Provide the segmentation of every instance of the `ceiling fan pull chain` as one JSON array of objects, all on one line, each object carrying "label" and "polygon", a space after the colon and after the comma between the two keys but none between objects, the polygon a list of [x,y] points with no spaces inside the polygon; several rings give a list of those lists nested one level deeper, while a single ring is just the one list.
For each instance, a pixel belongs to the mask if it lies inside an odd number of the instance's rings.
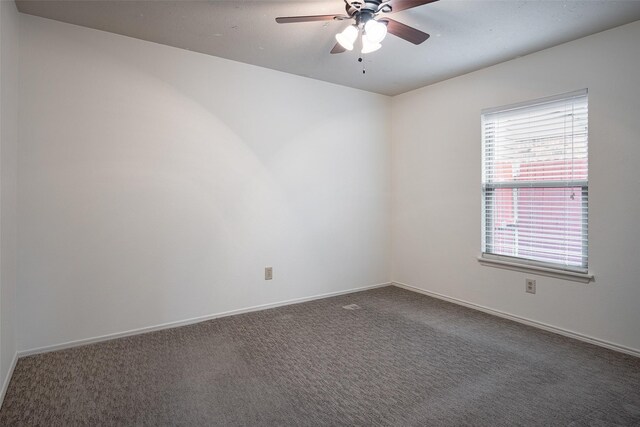
[{"label": "ceiling fan pull chain", "polygon": [[362,73],[365,74],[366,74],[365,63],[363,56],[365,55],[362,56],[358,58],[358,62],[361,62],[362,64]]}]

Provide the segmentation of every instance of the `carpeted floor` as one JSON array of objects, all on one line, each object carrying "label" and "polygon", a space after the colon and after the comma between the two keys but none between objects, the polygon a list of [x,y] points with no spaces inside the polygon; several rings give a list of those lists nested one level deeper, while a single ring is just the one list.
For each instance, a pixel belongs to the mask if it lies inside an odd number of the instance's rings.
[{"label": "carpeted floor", "polygon": [[640,425],[640,359],[628,356],[393,287],[384,288],[209,321],[193,325],[19,359],[0,414],[0,425],[39,425],[43,426],[108,425],[196,426],[201,425],[299,425],[490,426],[545,425],[579,426]]}]

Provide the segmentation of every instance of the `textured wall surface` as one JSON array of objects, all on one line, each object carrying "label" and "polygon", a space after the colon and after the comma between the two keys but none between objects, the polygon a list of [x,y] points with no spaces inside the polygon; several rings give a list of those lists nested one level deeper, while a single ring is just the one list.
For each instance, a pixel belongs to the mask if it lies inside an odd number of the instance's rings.
[{"label": "textured wall surface", "polygon": [[17,284],[17,163],[18,127],[18,70],[19,46],[18,42],[19,26],[19,16],[14,1],[0,1],[0,401],[7,381],[9,372],[16,354],[17,346],[16,342],[17,306],[16,288]]},{"label": "textured wall surface", "polygon": [[[26,350],[238,309],[389,282],[389,98],[377,95],[139,40],[23,15],[21,21],[21,77],[19,207],[21,232],[19,242],[21,349]],[[274,267],[274,280],[264,281],[264,267]]]}]

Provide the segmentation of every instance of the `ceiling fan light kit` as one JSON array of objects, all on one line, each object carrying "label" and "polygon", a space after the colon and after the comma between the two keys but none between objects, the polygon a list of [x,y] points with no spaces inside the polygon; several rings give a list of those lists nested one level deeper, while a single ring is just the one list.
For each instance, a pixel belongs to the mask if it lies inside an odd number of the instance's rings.
[{"label": "ceiling fan light kit", "polygon": [[362,48],[361,52],[362,54],[366,54],[377,51],[377,50],[381,48],[381,44],[376,42],[372,42],[365,34],[362,38]]},{"label": "ceiling fan light kit", "polygon": [[384,24],[374,19],[369,19],[364,26],[365,36],[369,42],[374,43],[380,43],[385,37],[387,33],[387,26]]},{"label": "ceiling fan light kit", "polygon": [[386,37],[387,32],[412,43],[418,45],[430,38],[428,34],[389,18],[384,17],[380,19],[379,15],[396,12],[438,1],[436,0],[344,0],[347,15],[325,15],[282,17],[275,18],[277,23],[291,23],[336,20],[347,20],[352,19],[356,21],[335,36],[337,43],[330,52],[335,54],[353,50],[354,44],[362,31],[362,54],[370,53],[380,49],[382,40]]},{"label": "ceiling fan light kit", "polygon": [[353,50],[355,42],[357,38],[359,33],[359,29],[354,25],[350,25],[340,33],[336,34],[335,38],[342,47],[349,51]]}]

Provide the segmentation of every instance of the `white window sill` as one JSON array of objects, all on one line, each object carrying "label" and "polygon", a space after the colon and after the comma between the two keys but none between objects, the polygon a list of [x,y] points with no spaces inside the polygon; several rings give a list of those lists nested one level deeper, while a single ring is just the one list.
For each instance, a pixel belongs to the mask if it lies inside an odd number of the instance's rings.
[{"label": "white window sill", "polygon": [[584,283],[588,283],[594,279],[594,275],[589,273],[582,273],[538,266],[507,261],[500,259],[490,258],[478,256],[478,260],[482,265],[510,270],[526,272],[545,276],[568,280]]}]

